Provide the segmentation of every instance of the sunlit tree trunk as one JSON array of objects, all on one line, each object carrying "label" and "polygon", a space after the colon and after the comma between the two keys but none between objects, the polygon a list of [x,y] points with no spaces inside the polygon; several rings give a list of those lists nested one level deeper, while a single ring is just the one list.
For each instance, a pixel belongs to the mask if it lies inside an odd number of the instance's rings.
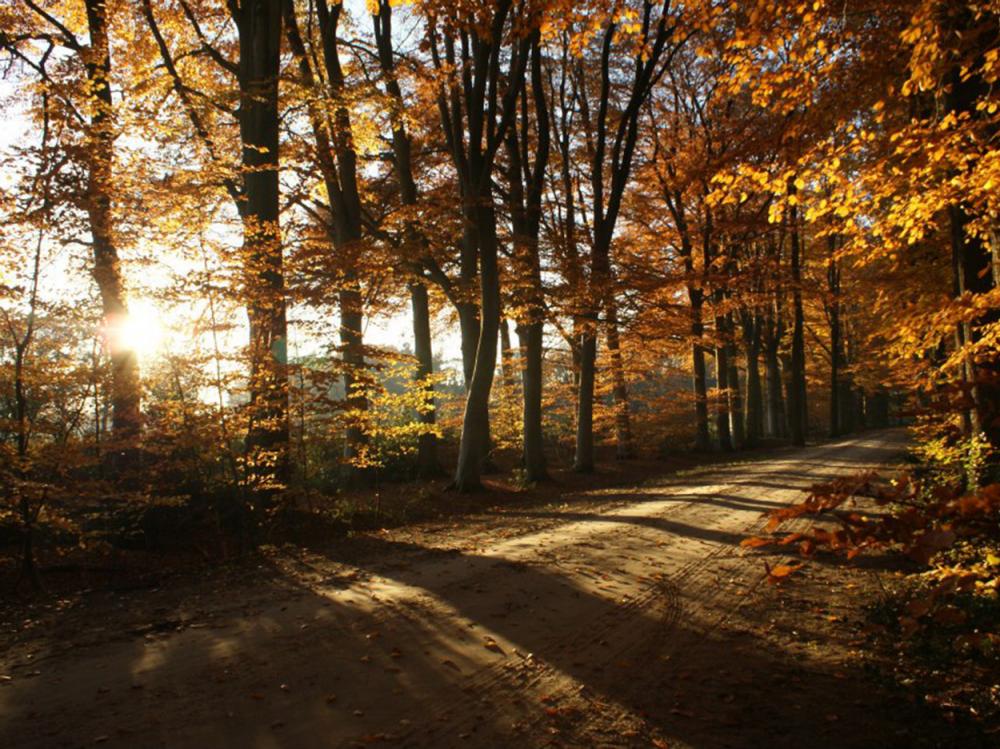
[{"label": "sunlit tree trunk", "polygon": [[139,371],[135,352],[129,348],[121,333],[128,316],[126,293],[116,242],[112,200],[114,185],[113,164],[115,139],[112,94],[110,86],[110,50],[108,33],[107,4],[101,0],[85,0],[90,45],[86,58],[86,68],[93,104],[86,152],[88,176],[87,180],[86,205],[92,239],[94,263],[93,274],[99,290],[112,368],[111,393],[112,415],[112,437],[117,442],[118,456],[127,456],[139,435],[141,424]]}]

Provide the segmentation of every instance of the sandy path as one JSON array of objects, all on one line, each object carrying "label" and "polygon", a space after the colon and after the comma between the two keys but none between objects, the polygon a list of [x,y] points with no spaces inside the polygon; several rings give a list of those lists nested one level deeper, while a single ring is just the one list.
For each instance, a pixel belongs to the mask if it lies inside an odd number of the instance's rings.
[{"label": "sandy path", "polygon": [[[178,631],[106,637],[27,663],[12,652],[1,660],[0,672],[14,677],[0,686],[0,746],[243,747],[335,747],[387,742],[402,746],[739,746],[738,732],[690,734],[674,728],[672,714],[682,723],[686,708],[665,706],[662,716],[648,713],[650,691],[704,669],[706,658],[720,658],[712,634],[747,603],[765,578],[761,560],[740,550],[738,541],[762,527],[764,511],[796,500],[810,484],[886,462],[898,456],[902,437],[890,432],[780,454],[772,460],[706,469],[683,477],[616,492],[619,505],[605,511],[561,513],[538,531],[536,510],[509,516],[512,531],[500,542],[455,536],[452,549],[428,550],[388,537],[378,564],[345,573],[342,565],[314,563],[312,579],[292,575],[280,589],[233,589],[228,600]],[[751,675],[767,671],[766,663],[734,663]]]}]

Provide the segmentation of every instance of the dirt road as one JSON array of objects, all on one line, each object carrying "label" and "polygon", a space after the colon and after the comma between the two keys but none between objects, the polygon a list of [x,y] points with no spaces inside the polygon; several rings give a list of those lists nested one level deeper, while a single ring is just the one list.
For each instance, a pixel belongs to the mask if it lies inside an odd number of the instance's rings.
[{"label": "dirt road", "polygon": [[737,544],[763,526],[762,512],[797,499],[808,485],[893,460],[900,454],[902,435],[889,432],[796,451],[781,451],[769,460],[715,467],[633,488],[574,499],[561,508],[472,519],[465,525],[401,532],[369,538],[360,564],[345,564],[313,551],[229,587],[196,590],[175,606],[156,609],[148,624],[122,631],[114,613],[88,630],[63,631],[60,642],[11,650],[0,662],[0,746],[239,747],[446,746],[887,746],[942,745],[932,731],[915,730],[907,706],[888,702],[840,662],[850,651],[849,633],[836,639],[837,604],[829,590],[843,570],[818,564],[807,570],[792,597],[766,584],[761,554],[744,552]]}]

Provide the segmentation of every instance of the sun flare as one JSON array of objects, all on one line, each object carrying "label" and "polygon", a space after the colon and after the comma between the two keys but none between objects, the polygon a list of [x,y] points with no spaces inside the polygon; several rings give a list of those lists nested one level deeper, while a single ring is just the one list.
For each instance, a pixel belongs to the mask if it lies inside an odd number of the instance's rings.
[{"label": "sun flare", "polygon": [[139,298],[131,301],[129,305],[129,313],[120,328],[120,342],[123,348],[134,351],[140,360],[146,360],[156,355],[162,347],[165,336],[163,317],[160,311],[148,300]]}]

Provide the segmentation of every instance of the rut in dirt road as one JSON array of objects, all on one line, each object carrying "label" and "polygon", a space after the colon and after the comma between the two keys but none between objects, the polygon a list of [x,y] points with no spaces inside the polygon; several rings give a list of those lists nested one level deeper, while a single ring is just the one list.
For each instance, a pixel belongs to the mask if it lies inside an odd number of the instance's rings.
[{"label": "rut in dirt road", "polygon": [[[15,747],[110,746],[129,747],[335,747],[387,742],[397,746],[650,746],[741,746],[739,730],[695,736],[677,728],[684,710],[650,712],[657,683],[649,683],[650,672],[668,681],[696,674],[706,658],[720,658],[707,641],[765,580],[761,561],[741,549],[738,542],[761,529],[767,510],[798,500],[810,485],[895,460],[902,448],[902,434],[887,432],[798,451],[783,451],[766,461],[715,467],[602,497],[627,503],[606,511],[558,513],[549,526],[471,550],[426,550],[387,538],[379,564],[352,576],[334,575],[318,586],[290,578],[251,608],[207,619],[211,624],[164,635],[113,639],[22,664],[15,652],[4,657],[4,672],[15,675],[0,691],[0,745]],[[767,655],[749,653],[731,668],[766,673]],[[541,513],[525,510],[524,519],[536,521]]]}]

